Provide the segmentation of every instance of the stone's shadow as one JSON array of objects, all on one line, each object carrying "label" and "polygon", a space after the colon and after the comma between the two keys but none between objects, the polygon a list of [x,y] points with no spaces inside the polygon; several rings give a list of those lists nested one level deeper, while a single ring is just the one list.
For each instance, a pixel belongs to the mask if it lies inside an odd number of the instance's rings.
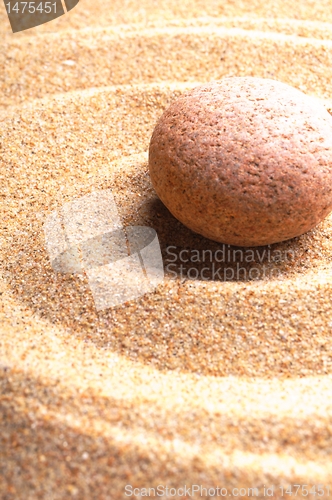
[{"label": "stone's shadow", "polygon": [[308,251],[307,245],[304,240],[310,241],[310,232],[304,237],[299,237],[283,242],[260,247],[238,247],[213,241],[193,232],[176,219],[173,216],[158,198],[154,197],[137,210],[142,214],[144,219],[149,221],[149,225],[155,229],[158,235],[161,247],[166,277],[176,279],[185,279],[205,281],[239,281],[243,282],[256,280],[272,280],[302,272],[307,259]]},{"label": "stone's shadow", "polygon": [[[287,242],[260,248],[260,254],[254,250],[224,246],[197,235],[178,222],[157,198],[146,175],[138,174],[119,179],[119,189],[115,189],[109,181],[103,183],[103,189],[112,188],[124,226],[148,226],[156,230],[160,241],[166,269],[165,281],[155,291],[116,307],[97,312],[86,276],[56,273],[51,267],[45,245],[42,222],[33,213],[30,220],[22,222],[17,220],[17,228],[1,261],[3,277],[16,297],[40,317],[67,330],[84,342],[91,342],[99,348],[112,350],[132,360],[150,364],[161,370],[178,370],[218,376],[268,376],[315,374],[322,368],[321,335],[306,335],[304,344],[289,319],[294,316],[294,309],[301,308],[303,312],[301,331],[311,331],[316,320],[315,298],[303,293],[284,303],[282,287],[269,286],[271,281],[278,282],[277,276],[250,276],[250,270],[277,269],[284,278],[296,278],[308,270],[319,269],[331,260],[332,252],[329,237],[331,221],[327,218],[317,230]],[[241,259],[242,275],[247,270],[246,280],[236,276],[237,264],[233,257]],[[319,293],[329,297],[332,293],[328,285],[320,285]],[[278,322],[265,323],[265,316],[277,314]],[[219,267],[222,279],[210,275],[214,272],[212,264]],[[325,339],[325,351],[332,348],[332,339]],[[331,312],[320,307],[319,314],[327,317]],[[332,360],[325,363],[325,372],[332,369]],[[297,341],[297,358],[290,355]],[[280,331],[280,325],[285,325],[286,331]]]}]

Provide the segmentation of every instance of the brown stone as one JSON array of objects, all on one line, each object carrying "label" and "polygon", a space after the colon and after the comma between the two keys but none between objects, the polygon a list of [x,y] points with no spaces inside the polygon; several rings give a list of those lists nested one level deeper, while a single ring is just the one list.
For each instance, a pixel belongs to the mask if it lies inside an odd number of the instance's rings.
[{"label": "brown stone", "polygon": [[332,117],[319,101],[286,84],[274,80],[246,77],[227,78],[198,87],[184,94],[169,107],[157,123],[150,142],[149,165],[152,182],[159,197],[174,216],[192,230],[210,239],[239,246],[251,246],[271,244],[303,234],[317,225],[332,209]]}]

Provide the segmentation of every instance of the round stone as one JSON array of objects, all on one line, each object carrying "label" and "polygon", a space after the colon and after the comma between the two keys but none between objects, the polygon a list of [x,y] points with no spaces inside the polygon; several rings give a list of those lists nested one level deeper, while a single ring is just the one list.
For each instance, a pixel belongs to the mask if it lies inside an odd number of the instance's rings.
[{"label": "round stone", "polygon": [[152,183],[159,197],[174,216],[193,231],[213,240],[239,246],[257,246],[270,244],[299,236],[316,226],[332,209],[332,117],[319,101],[286,84],[268,79],[245,77],[227,78],[198,87],[182,95],[165,111],[156,126],[151,139],[149,151],[149,166]]}]

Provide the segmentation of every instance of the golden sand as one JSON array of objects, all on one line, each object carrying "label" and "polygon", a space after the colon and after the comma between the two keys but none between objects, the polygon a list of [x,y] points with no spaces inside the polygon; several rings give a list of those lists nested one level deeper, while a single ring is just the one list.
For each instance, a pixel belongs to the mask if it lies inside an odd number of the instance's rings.
[{"label": "golden sand", "polygon": [[[278,79],[323,100],[329,110],[332,98],[332,16],[331,1],[240,1],[100,1],[80,3],[71,13],[41,27],[13,35],[1,7],[0,87],[1,263],[1,304],[0,371],[1,377],[0,498],[6,500],[67,499],[125,499],[125,485],[140,488],[193,485],[216,488],[252,488],[275,487],[274,498],[284,498],[279,487],[291,484],[328,485],[332,496],[332,311],[332,215],[307,235],[271,247],[270,251],[285,257],[271,262],[267,255],[255,267],[278,270],[262,279],[196,280],[166,272],[164,283],[151,293],[112,309],[96,312],[86,277],[55,274],[46,253],[43,226],[48,214],[66,202],[97,189],[112,188],[124,225],[147,225],[157,230],[165,260],[170,244],[179,250],[216,251],[221,246],[192,233],[175,220],[157,198],[150,183],[146,159],[149,140],[157,119],[173,99],[190,87],[225,76],[250,75]],[[227,263],[228,270],[236,270],[236,263]],[[321,498],[330,497],[326,488]],[[199,272],[202,264],[192,264]],[[248,273],[251,265],[242,264]]]}]

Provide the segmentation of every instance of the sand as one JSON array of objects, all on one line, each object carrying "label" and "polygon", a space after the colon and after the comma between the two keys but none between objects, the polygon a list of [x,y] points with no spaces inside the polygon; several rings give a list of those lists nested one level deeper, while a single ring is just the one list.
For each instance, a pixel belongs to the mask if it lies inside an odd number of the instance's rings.
[{"label": "sand", "polygon": [[[330,2],[234,1],[139,1],[82,1],[70,14],[35,29],[13,35],[2,6],[0,10],[1,41],[0,66],[1,283],[0,373],[1,377],[0,498],[6,500],[125,499],[125,485],[141,488],[192,486],[227,489],[227,496],[237,496],[232,488],[243,488],[243,498],[252,498],[248,488],[258,488],[258,498],[264,498],[264,487],[274,487],[274,498],[293,498],[278,487],[293,484],[324,485],[322,499],[332,495],[332,376],[332,238],[332,215],[307,235],[263,249],[252,263],[230,246],[227,262],[208,262],[208,279],[198,279],[206,262],[188,262],[175,274],[168,248],[179,258],[180,252],[214,255],[221,246],[190,232],[171,216],[155,195],[148,176],[147,153],[151,133],[162,111],[183,91],[201,83],[226,76],[251,75],[278,79],[322,100],[329,111],[332,106],[332,16]],[[86,276],[56,274],[52,269],[45,245],[43,225],[48,215],[66,202],[97,189],[112,189],[124,225],[153,226],[159,237],[166,269],[165,280],[153,293],[97,313]],[[219,266],[222,279],[213,276],[212,263]],[[204,489],[200,498],[211,498]]]}]

